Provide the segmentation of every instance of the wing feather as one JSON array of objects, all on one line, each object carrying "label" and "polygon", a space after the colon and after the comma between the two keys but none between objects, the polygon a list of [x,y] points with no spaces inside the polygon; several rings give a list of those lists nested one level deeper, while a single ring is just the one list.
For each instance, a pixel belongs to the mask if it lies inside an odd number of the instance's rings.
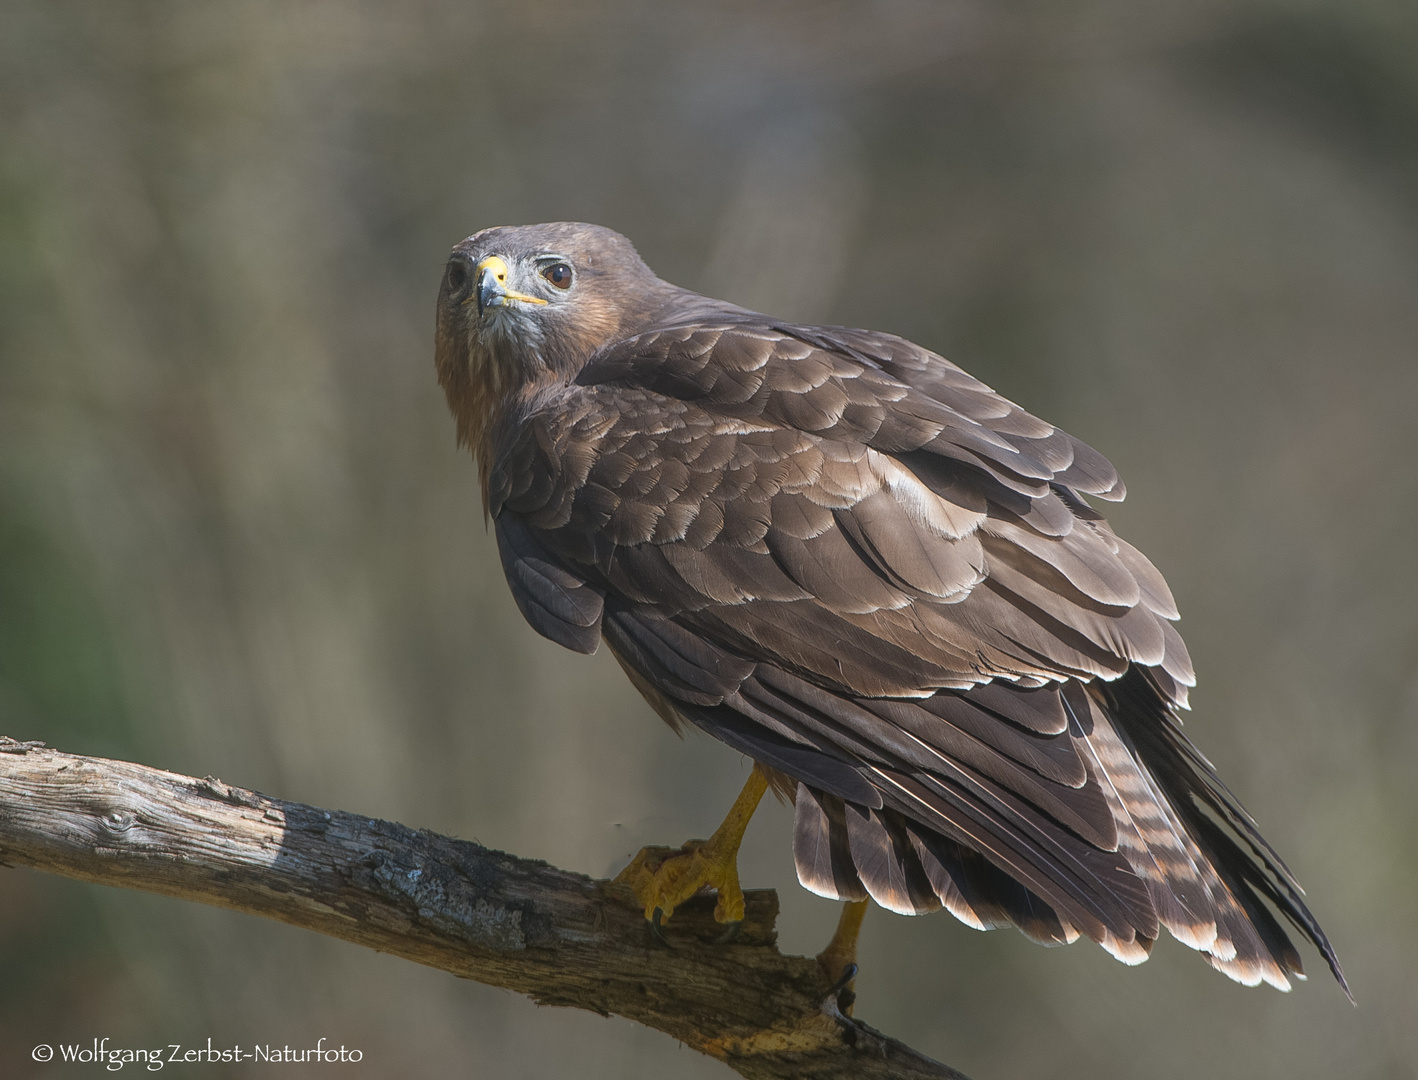
[{"label": "wing feather", "polygon": [[801,882],[817,893],[917,914],[942,905],[973,927],[1013,924],[1037,941],[1062,944],[1085,934],[1127,964],[1144,961],[1163,927],[1235,979],[1287,987],[1301,963],[1273,908],[1317,945],[1343,983],[1333,952],[1288,872],[1180,729],[1175,714],[1195,679],[1166,581],[1142,554],[1118,538],[1082,496],[1121,499],[1124,486],[1106,458],[934,355],[890,334],[778,324],[696,299],[696,321],[663,326],[603,348],[569,384],[541,388],[520,404],[489,471],[489,501],[508,578],[528,622],[555,641],[588,652],[602,635],[646,697],[673,723],[688,722],[797,781],[793,853]]}]

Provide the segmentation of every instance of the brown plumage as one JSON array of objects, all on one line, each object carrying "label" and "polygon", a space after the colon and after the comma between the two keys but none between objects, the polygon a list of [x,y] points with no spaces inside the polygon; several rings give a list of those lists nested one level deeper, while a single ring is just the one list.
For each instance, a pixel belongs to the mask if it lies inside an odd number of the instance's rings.
[{"label": "brown plumage", "polygon": [[1286,988],[1302,967],[1277,912],[1316,945],[1343,986],[1337,958],[1289,872],[1181,729],[1177,715],[1194,680],[1169,587],[1146,557],[1117,537],[1083,496],[1121,500],[1124,487],[1108,460],[928,351],[887,333],[794,325],[688,292],[657,279],[622,236],[592,225],[557,224],[484,230],[455,247],[438,300],[437,368],[464,443],[475,453],[507,578],[522,614],[546,638],[585,653],[605,641],[642,691],[672,724],[692,723],[766,766],[796,789],[795,855],[800,881],[813,892],[916,914],[943,906],[973,927],[1013,925],[1045,944],[1090,937],[1128,964],[1143,961],[1163,927],[1234,979]]}]

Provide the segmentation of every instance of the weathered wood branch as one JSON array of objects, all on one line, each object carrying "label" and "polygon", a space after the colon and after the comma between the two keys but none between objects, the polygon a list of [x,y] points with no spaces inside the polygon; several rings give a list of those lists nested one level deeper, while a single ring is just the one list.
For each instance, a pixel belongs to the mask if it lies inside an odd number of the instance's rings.
[{"label": "weathered wood branch", "polygon": [[747,892],[747,918],[734,944],[713,944],[722,929],[712,921],[712,899],[680,907],[666,930],[674,949],[657,944],[622,887],[423,830],[271,798],[208,778],[200,780],[131,763],[77,756],[0,737],[0,860],[87,881],[147,891],[265,916],[531,996],[535,1001],[623,1016],[664,1032],[751,1078],[966,1078],[843,1014],[813,959],[781,954],[776,947],[777,894],[769,890]]}]

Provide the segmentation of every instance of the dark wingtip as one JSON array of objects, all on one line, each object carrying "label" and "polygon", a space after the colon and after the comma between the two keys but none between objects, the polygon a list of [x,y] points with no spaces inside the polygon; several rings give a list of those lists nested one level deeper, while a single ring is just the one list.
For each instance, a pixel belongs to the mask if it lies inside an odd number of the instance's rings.
[{"label": "dark wingtip", "polygon": [[1326,937],[1321,932],[1320,936],[1321,940],[1316,943],[1325,959],[1330,970],[1343,991],[1351,1006],[1357,1007],[1357,1002],[1346,979],[1336,954]]}]

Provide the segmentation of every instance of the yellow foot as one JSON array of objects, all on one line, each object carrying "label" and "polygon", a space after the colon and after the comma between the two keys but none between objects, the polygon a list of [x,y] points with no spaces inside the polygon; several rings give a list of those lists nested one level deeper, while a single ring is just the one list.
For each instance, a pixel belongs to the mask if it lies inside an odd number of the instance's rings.
[{"label": "yellow foot", "polygon": [[820,970],[831,987],[830,993],[837,996],[839,1009],[844,1015],[851,1016],[855,1000],[854,982],[857,971],[856,954],[857,941],[867,906],[866,900],[845,903],[832,939],[816,959]]},{"label": "yellow foot", "polygon": [[631,887],[648,920],[656,926],[669,919],[675,908],[702,890],[715,889],[719,893],[714,914],[718,922],[737,924],[744,919],[745,906],[736,866],[737,853],[749,821],[767,786],[766,778],[756,764],[745,786],[722,824],[708,841],[690,840],[678,849],[659,846],[643,848],[614,881]]},{"label": "yellow foot", "polygon": [[657,846],[643,847],[635,858],[616,878],[616,882],[630,885],[638,901],[643,905],[646,918],[658,922],[666,921],[678,906],[704,889],[715,889],[719,893],[714,915],[718,922],[740,922],[744,916],[744,902],[736,867],[736,851],[722,852],[709,841],[690,840],[679,849]]}]

